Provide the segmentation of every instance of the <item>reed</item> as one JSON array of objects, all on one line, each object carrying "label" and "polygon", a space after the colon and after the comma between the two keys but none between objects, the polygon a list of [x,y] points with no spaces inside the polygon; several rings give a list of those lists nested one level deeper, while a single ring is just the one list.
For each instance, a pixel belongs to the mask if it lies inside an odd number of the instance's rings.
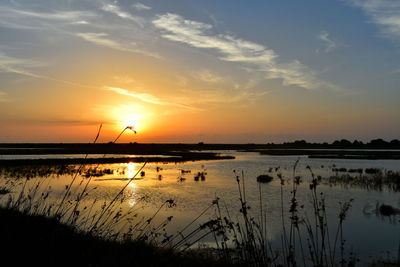
[{"label": "reed", "polygon": [[[92,169],[85,169],[83,165],[76,167],[65,166],[46,168],[25,168],[26,176],[11,168],[1,171],[9,177],[16,176],[16,181],[6,181],[0,192],[0,200],[8,199],[3,206],[8,210],[15,211],[31,216],[44,216],[72,227],[75,231],[82,232],[90,236],[118,242],[128,240],[158,247],[182,255],[187,252],[202,253],[206,251],[216,258],[221,265],[256,266],[350,266],[357,260],[346,247],[344,224],[353,200],[339,204],[338,220],[336,228],[328,220],[325,196],[319,189],[319,184],[325,180],[315,175],[311,167],[307,166],[308,175],[304,178],[297,175],[298,160],[293,164],[292,177],[284,178],[279,167],[269,170],[270,175],[274,172],[280,183],[280,215],[282,228],[281,247],[274,247],[268,236],[269,225],[267,207],[263,200],[263,185],[258,182],[258,209],[252,209],[246,196],[246,179],[243,171],[234,171],[237,188],[239,211],[237,217],[231,217],[232,212],[218,196],[195,218],[176,233],[168,234],[165,227],[173,221],[173,217],[169,216],[156,222],[162,209],[173,208],[176,204],[173,199],[166,199],[151,216],[146,218],[140,216],[137,205],[124,212],[119,205],[123,200],[123,193],[129,185],[145,168],[146,161],[132,178],[116,194],[110,201],[101,204],[98,198],[89,203],[84,201],[95,189],[90,186],[93,177],[102,172],[107,173],[111,170],[99,170],[98,166]],[[44,178],[55,174],[61,175],[67,173],[71,174],[71,181],[65,188],[60,202],[49,199],[54,193],[45,178],[33,183],[31,178],[40,173]],[[370,181],[384,180],[395,184],[399,182],[398,173],[389,172],[369,173]],[[308,182],[311,209],[305,209],[306,203],[299,203],[299,185]],[[215,249],[193,249],[207,237],[213,237]],[[359,178],[343,177],[350,181],[360,183],[365,177],[360,174]],[[292,181],[290,194],[286,195],[286,181]],[[11,193],[16,184],[22,189],[18,192]],[[195,175],[200,178],[207,174],[204,170]],[[214,215],[205,219],[213,209]],[[94,142],[99,138],[101,125]],[[128,127],[115,139],[115,143]],[[82,178],[81,182],[77,183],[78,176]],[[338,177],[331,181],[338,183]],[[141,198],[138,203],[145,202]],[[95,209],[97,205],[101,205],[99,209]],[[255,216],[253,210],[258,212]]]},{"label": "reed", "polygon": [[[30,216],[45,216],[49,218],[53,218],[62,223],[72,227],[78,231],[84,231],[90,235],[97,236],[107,239],[117,239],[120,237],[135,236],[136,238],[156,241],[157,231],[165,227],[173,218],[169,216],[162,224],[152,228],[150,224],[158,212],[148,219],[140,218],[137,213],[138,207],[123,212],[118,205],[125,190],[136,177],[146,166],[145,161],[139,170],[121,189],[109,202],[104,202],[98,211],[94,206],[100,204],[97,198],[90,203],[84,199],[97,188],[89,186],[93,177],[107,173],[111,173],[109,169],[100,170],[99,166],[85,170],[85,164],[81,164],[77,167],[63,166],[29,166],[21,168],[12,167],[1,169],[1,173],[4,183],[0,196],[4,208],[20,212]],[[56,196],[49,184],[51,175],[62,175],[65,174],[71,174],[71,180],[69,184],[65,186],[65,190],[61,194],[60,202],[55,201]],[[125,234],[124,229],[128,221],[132,222],[136,219],[148,222],[144,225],[137,224],[135,235],[129,232],[133,228],[129,228]],[[168,200],[161,205],[159,210],[165,206],[172,207],[173,200]],[[134,132],[133,127],[129,126],[122,131],[114,141],[114,144],[128,128]],[[101,132],[102,126],[101,124],[93,143],[97,141]],[[42,177],[35,182],[30,178],[35,176]],[[16,188],[20,188],[18,192],[14,192]],[[83,179],[78,183],[79,176]],[[85,159],[89,156],[86,153]],[[151,228],[153,231],[146,231]],[[140,199],[137,204],[142,202]]]},{"label": "reed", "polygon": [[[228,208],[222,209],[218,197],[207,209],[216,208],[215,216],[191,231],[186,235],[180,233],[168,240],[169,246],[180,235],[180,240],[174,244],[172,248],[179,248],[184,244],[184,251],[206,236],[210,235],[214,237],[216,252],[224,262],[246,266],[318,266],[353,265],[356,259],[352,253],[346,253],[343,226],[352,201],[339,204],[338,224],[336,230],[336,235],[332,239],[332,233],[329,229],[327,214],[324,194],[318,190],[318,186],[321,181],[321,177],[315,176],[312,170],[308,165],[310,175],[311,215],[304,211],[304,204],[299,203],[298,196],[298,187],[303,181],[302,177],[296,175],[297,160],[293,168],[292,187],[289,200],[289,209],[285,210],[285,203],[287,199],[284,193],[285,180],[280,172],[276,173],[281,182],[281,210],[282,228],[281,247],[274,250],[268,237],[268,216],[263,203],[262,188],[259,183],[259,213],[255,217],[251,213],[251,208],[246,199],[246,186],[244,172],[234,172],[238,187],[239,217],[232,219]],[[189,225],[194,225],[192,222],[182,230],[187,230]],[[196,235],[200,237],[191,242]],[[290,220],[285,221],[288,215]]]},{"label": "reed", "polygon": [[400,192],[400,172],[390,171],[384,171],[380,170],[379,172],[375,172],[367,174],[351,175],[350,174],[336,175],[327,178],[323,181],[331,185],[337,186],[348,187],[355,187],[362,188],[368,190],[382,191],[386,190],[394,192]]}]

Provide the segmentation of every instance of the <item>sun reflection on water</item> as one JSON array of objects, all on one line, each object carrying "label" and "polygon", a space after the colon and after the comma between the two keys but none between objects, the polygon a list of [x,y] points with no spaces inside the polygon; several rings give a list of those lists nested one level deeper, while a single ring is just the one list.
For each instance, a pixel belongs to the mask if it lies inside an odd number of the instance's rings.
[{"label": "sun reflection on water", "polygon": [[129,183],[127,190],[128,198],[127,202],[130,207],[133,207],[137,202],[137,194],[138,188],[135,182],[134,181],[134,177],[138,170],[137,169],[135,164],[131,162],[129,163],[128,164],[128,178],[133,180]]},{"label": "sun reflection on water", "polygon": [[135,164],[133,162],[129,162],[131,163],[128,163],[128,177],[129,179],[133,179],[134,178],[135,170]]},{"label": "sun reflection on water", "polygon": [[131,181],[127,189],[127,192],[129,197],[127,201],[128,205],[131,207],[135,206],[136,205],[138,196],[137,195],[138,188],[136,184],[132,181]]}]

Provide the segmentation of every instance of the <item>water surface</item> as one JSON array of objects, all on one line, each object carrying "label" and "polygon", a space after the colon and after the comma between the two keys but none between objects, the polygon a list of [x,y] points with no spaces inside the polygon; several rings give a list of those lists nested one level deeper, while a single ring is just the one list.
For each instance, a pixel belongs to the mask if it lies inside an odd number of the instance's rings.
[{"label": "water surface", "polygon": [[[311,193],[309,186],[311,179],[310,168],[315,176],[328,177],[335,174],[331,168],[378,168],[384,170],[400,171],[400,160],[360,160],[326,159],[310,159],[305,156],[271,156],[231,151],[224,151],[221,153],[235,155],[235,160],[202,161],[182,163],[149,163],[134,177],[144,164],[138,163],[112,164],[84,166],[90,168],[106,169],[110,172],[92,178],[90,185],[91,190],[85,201],[88,206],[96,200],[98,204],[95,208],[99,208],[102,201],[110,201],[129,182],[123,193],[123,201],[119,204],[125,211],[136,207],[141,216],[152,216],[166,200],[171,199],[176,203],[175,207],[161,209],[157,216],[159,221],[168,216],[175,216],[166,229],[170,232],[175,232],[181,229],[196,217],[218,196],[222,207],[227,208],[233,218],[240,216],[240,208],[238,188],[236,176],[244,183],[246,200],[253,209],[249,210],[256,219],[260,214],[260,194],[262,209],[267,215],[268,237],[275,246],[279,248],[282,232],[281,181],[276,177],[279,172],[285,181],[283,188],[284,219],[288,220],[293,175],[303,177],[297,194],[299,203],[305,207],[299,213],[304,217],[312,218],[311,206]],[[333,235],[336,230],[340,204],[353,199],[352,206],[344,223],[345,245],[347,249],[351,249],[364,260],[370,256],[377,257],[389,252],[395,255],[400,239],[399,216],[384,217],[375,212],[377,204],[389,204],[396,208],[400,208],[400,193],[385,190],[379,191],[347,186],[332,186],[322,181],[318,188],[318,192],[323,192],[326,203],[329,227]],[[46,186],[51,186],[53,201],[58,201],[74,174],[53,174],[46,178],[37,177],[30,180],[33,185],[36,179],[46,179]],[[265,184],[257,184],[256,176],[267,173],[275,178],[272,182]],[[197,225],[215,216],[216,210],[212,209],[200,218]],[[199,172],[204,174],[204,179],[195,179]],[[206,238],[202,242],[212,244],[212,238]],[[77,180],[87,181],[83,174]],[[294,164],[299,160],[294,174]],[[34,154],[29,158],[37,158]],[[62,157],[67,155],[56,155]]]}]

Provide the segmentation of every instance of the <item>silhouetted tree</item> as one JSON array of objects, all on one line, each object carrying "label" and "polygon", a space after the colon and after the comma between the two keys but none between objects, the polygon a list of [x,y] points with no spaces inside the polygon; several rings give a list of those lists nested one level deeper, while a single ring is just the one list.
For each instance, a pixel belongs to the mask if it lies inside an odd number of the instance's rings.
[{"label": "silhouetted tree", "polygon": [[338,147],[351,147],[352,145],[353,144],[349,141],[345,139],[341,139],[340,141],[336,140],[332,143],[333,146]]},{"label": "silhouetted tree", "polygon": [[390,144],[391,146],[400,147],[400,141],[396,139],[394,139],[390,141]]},{"label": "silhouetted tree", "polygon": [[362,141],[354,140],[353,142],[353,146],[358,147],[362,147],[364,145]]},{"label": "silhouetted tree", "polygon": [[370,141],[369,145],[370,147],[379,148],[388,147],[389,143],[385,141],[384,140],[379,138],[380,139],[374,139]]}]

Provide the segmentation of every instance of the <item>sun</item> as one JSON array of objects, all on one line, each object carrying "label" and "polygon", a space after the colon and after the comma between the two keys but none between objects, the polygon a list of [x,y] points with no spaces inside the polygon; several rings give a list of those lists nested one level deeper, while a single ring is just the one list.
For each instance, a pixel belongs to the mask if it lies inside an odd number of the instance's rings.
[{"label": "sun", "polygon": [[148,130],[151,119],[150,117],[150,113],[146,107],[139,105],[120,105],[118,106],[114,106],[108,113],[108,115],[115,125],[116,131],[120,131],[125,128],[132,125],[134,129],[138,134],[142,134]]},{"label": "sun", "polygon": [[122,117],[119,127],[124,128],[128,126],[133,126],[136,131],[144,130],[142,129],[141,128],[141,123],[143,119],[142,118],[139,114],[126,114],[128,115],[123,115],[123,119]]}]

